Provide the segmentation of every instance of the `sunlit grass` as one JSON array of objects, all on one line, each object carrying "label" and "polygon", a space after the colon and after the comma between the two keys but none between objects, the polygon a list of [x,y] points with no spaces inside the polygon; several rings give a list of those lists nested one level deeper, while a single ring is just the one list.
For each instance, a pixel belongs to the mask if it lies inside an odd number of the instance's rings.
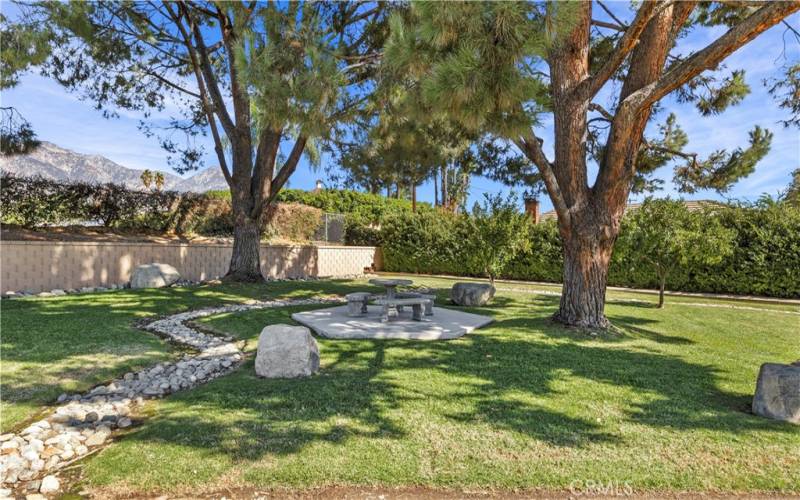
[{"label": "sunlit grass", "polygon": [[[594,339],[551,323],[549,319],[557,304],[558,296],[501,291],[490,306],[470,310],[493,316],[496,322],[459,340],[439,342],[319,340],[323,365],[320,374],[303,380],[265,380],[254,377],[252,359],[237,372],[199,388],[155,403],[151,419],[88,463],[84,472],[90,486],[107,493],[185,493],[243,487],[393,486],[416,485],[463,488],[566,489],[576,479],[630,484],[635,490],[748,491],[800,491],[800,428],[751,415],[749,408],[759,365],[766,361],[789,362],[800,357],[800,318],[790,306],[743,304],[760,310],[689,306],[680,302],[722,304],[711,299],[676,298],[663,310],[652,308],[646,295],[610,292],[607,313],[622,333]],[[291,323],[290,314],[302,307],[223,315],[199,321],[203,326],[245,339],[251,352],[261,328],[270,323]],[[364,283],[283,283],[267,285],[272,294],[299,297],[365,287]],[[417,280],[439,288],[443,304],[450,280]]]}]

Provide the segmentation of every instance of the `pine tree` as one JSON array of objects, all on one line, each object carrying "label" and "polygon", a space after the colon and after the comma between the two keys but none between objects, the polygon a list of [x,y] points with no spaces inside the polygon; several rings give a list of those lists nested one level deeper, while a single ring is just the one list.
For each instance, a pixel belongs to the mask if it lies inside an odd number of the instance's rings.
[{"label": "pine tree", "polygon": [[[5,15],[0,14],[0,90],[12,88],[18,85],[20,76],[31,67],[41,64],[49,55],[52,34],[48,29],[30,25],[26,22],[10,23]],[[16,108],[8,106],[0,106],[0,154],[8,156],[29,153],[41,144],[30,124]]]},{"label": "pine tree", "polygon": [[[277,3],[255,2],[180,2],[46,2],[20,5],[23,20],[51,33],[58,46],[71,49],[52,51],[42,65],[42,72],[93,103],[107,116],[114,116],[119,108],[141,112],[144,133],[158,136],[175,170],[181,173],[198,168],[204,153],[195,140],[199,133],[212,135],[217,161],[231,191],[234,225],[234,242],[227,280],[262,281],[259,250],[261,233],[259,221],[296,168],[303,153],[315,161],[318,143],[327,140],[366,98],[384,37],[385,4],[362,2],[297,2]],[[181,111],[166,128],[149,117],[169,104]]]},{"label": "pine tree", "polygon": [[[749,147],[730,152],[718,151],[705,160],[681,149],[687,140],[673,120],[668,119],[657,138],[644,138],[645,127],[656,114],[658,101],[675,91],[682,100],[695,103],[700,113],[713,116],[740,101],[749,90],[740,71],[721,78],[721,62],[734,51],[800,8],[800,2],[732,3],[648,1],[634,4],[630,21],[623,21],[601,2],[418,2],[408,11],[393,17],[385,58],[393,72],[404,75],[420,90],[427,115],[444,114],[470,129],[488,132],[513,144],[537,169],[556,211],[564,250],[563,290],[556,320],[568,325],[593,329],[609,326],[604,311],[608,266],[630,190],[650,190],[656,187],[648,174],[667,162],[684,160],[674,173],[683,191],[707,187],[723,191],[734,181],[751,172],[770,147],[771,133],[756,127],[751,133]],[[730,29],[708,45],[686,56],[681,54],[680,40],[688,30],[722,25]],[[553,114],[554,158],[549,160],[535,129],[545,114]],[[590,183],[589,172],[594,163],[597,175]],[[600,103],[601,95],[613,94],[608,103]]]}]

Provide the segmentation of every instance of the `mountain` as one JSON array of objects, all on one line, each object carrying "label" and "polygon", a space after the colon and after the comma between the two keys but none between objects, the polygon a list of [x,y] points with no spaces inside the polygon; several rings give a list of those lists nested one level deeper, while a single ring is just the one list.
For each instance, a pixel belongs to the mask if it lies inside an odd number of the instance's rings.
[{"label": "mountain", "polygon": [[[117,183],[133,189],[143,189],[140,177],[143,171],[122,166],[102,156],[77,153],[48,142],[42,142],[38,148],[29,154],[9,157],[0,157],[0,170],[9,172],[19,176],[40,176],[53,180],[98,183]],[[214,189],[227,189],[227,184],[221,171],[216,167],[210,167],[184,179],[169,172],[163,172],[165,179],[164,189],[182,191],[203,192]]]}]

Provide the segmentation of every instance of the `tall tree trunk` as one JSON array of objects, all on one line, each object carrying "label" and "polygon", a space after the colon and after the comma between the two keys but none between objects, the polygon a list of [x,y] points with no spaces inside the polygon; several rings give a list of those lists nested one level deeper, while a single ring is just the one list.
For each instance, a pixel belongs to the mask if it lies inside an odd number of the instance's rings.
[{"label": "tall tree trunk", "polygon": [[243,215],[237,221],[234,227],[234,236],[233,247],[229,270],[225,277],[225,280],[249,282],[259,282],[264,281],[260,266],[260,241],[261,231],[258,222]]},{"label": "tall tree trunk", "polygon": [[434,197],[434,207],[439,206],[438,180],[438,169],[434,169],[433,171]]},{"label": "tall tree trunk", "polygon": [[449,209],[448,184],[448,168],[447,164],[442,166],[441,196],[442,206]]},{"label": "tall tree trunk", "polygon": [[559,309],[554,316],[554,320],[569,326],[590,329],[604,329],[609,327],[610,323],[604,314],[605,296],[609,266],[616,233],[611,236],[611,228],[594,225],[581,231],[562,232],[564,264],[563,273],[563,286]]},{"label": "tall tree trunk", "polygon": [[665,285],[666,275],[662,275],[660,276],[659,277],[659,295],[658,308],[663,308],[664,304],[664,299]]}]

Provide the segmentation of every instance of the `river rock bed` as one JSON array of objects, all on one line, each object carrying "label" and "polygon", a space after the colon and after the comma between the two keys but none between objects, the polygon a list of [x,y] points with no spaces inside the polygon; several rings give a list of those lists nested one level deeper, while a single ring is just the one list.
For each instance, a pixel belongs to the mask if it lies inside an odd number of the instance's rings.
[{"label": "river rock bed", "polygon": [[[40,297],[44,298],[85,293],[94,293],[126,289],[131,289],[130,282],[116,284],[110,284],[106,286],[86,287],[67,289],[53,289],[49,291],[35,292],[28,290],[12,291],[8,291],[0,295],[1,299],[8,299],[34,297]],[[182,278],[167,287],[182,287],[221,283],[220,279],[194,280],[184,279]],[[271,282],[292,281],[316,281],[322,279],[317,277],[309,276],[301,277],[277,278],[265,277],[265,281]],[[356,275],[343,275],[332,277],[338,279],[354,279],[366,277],[362,274]]]},{"label": "river rock bed", "polygon": [[294,300],[254,301],[179,313],[151,321],[142,327],[178,344],[191,348],[198,352],[185,355],[180,361],[160,363],[137,372],[130,372],[110,383],[98,386],[83,394],[63,394],[57,399],[58,406],[50,415],[31,424],[19,432],[0,435],[0,497],[10,496],[14,489],[53,494],[53,484],[59,484],[53,473],[107,443],[115,430],[129,427],[134,423],[130,416],[136,407],[142,405],[146,399],[162,397],[181,390],[189,389],[231,372],[241,363],[244,355],[234,340],[203,333],[186,325],[187,321],[218,314],[267,308],[332,303],[340,303],[339,299],[303,299]]}]

